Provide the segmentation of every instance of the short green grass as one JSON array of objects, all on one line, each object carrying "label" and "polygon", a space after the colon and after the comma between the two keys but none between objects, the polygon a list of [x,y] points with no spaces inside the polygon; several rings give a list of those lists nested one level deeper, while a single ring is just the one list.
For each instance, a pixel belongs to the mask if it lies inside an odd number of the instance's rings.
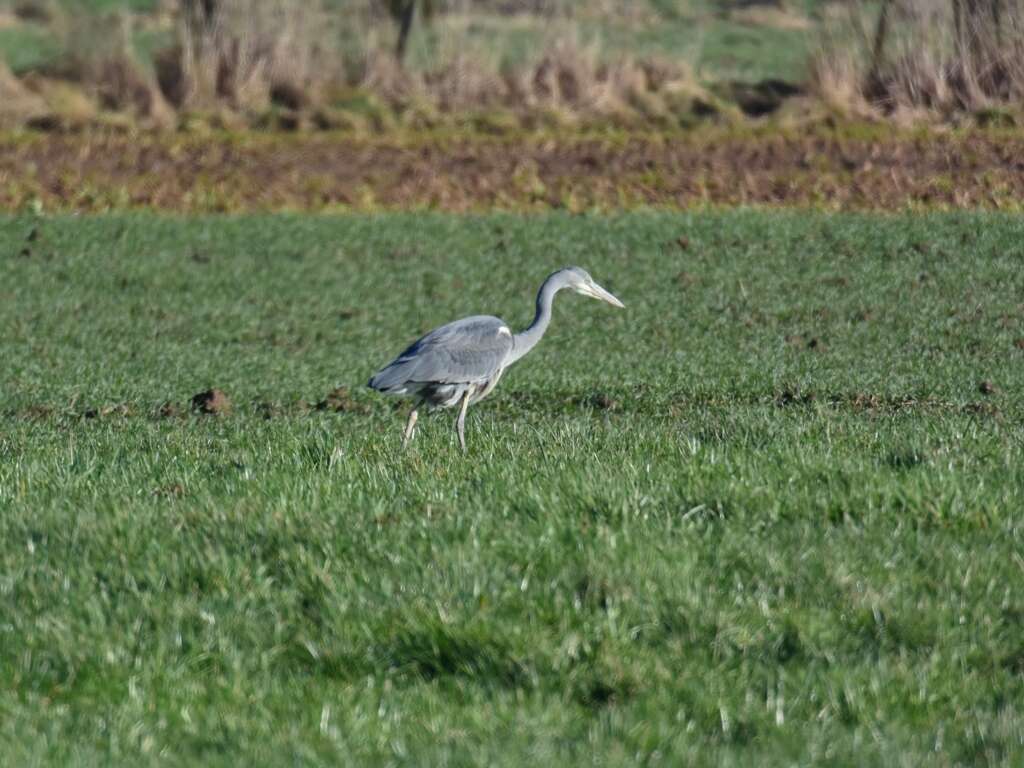
[{"label": "short green grass", "polygon": [[570,39],[603,59],[648,58],[679,62],[692,66],[698,78],[711,82],[737,80],[750,83],[771,77],[801,83],[807,76],[811,48],[815,39],[815,29],[780,29],[769,26],[739,23],[720,11],[699,4],[676,14],[665,14],[654,23],[648,18],[638,20],[612,15],[587,16],[549,19],[540,16],[508,17],[478,13],[468,25],[460,16],[454,23],[439,19],[433,24],[418,29],[411,42],[410,62],[414,67],[434,68],[447,49],[464,46],[503,65],[515,65],[534,61],[559,41]]},{"label": "short green grass", "polygon": [[[0,763],[7,765],[800,765],[1020,765],[1024,757],[1024,469],[1024,303],[1024,219],[993,215],[863,216],[738,212],[544,217],[419,215],[178,219],[149,216],[0,218]],[[460,315],[495,311],[517,327],[528,321],[537,284],[555,266],[579,263],[627,303],[623,312],[574,295],[559,297],[550,334],[468,417],[469,454],[457,451],[449,412],[425,418],[411,450],[398,449],[403,414],[360,385],[419,332]],[[212,385],[226,391],[237,409],[228,417],[159,412]],[[352,390],[343,413],[305,408],[339,384]]]},{"label": "short green grass", "polygon": [[687,61],[701,79],[710,82],[736,80],[744,82],[756,82],[766,78],[775,78],[797,83],[805,81],[819,22],[817,18],[809,16],[807,29],[778,28],[771,26],[738,22],[726,12],[737,5],[709,2],[693,2],[673,14],[662,10],[658,23],[626,23],[612,19],[584,21],[579,26],[582,39],[598,41],[607,57],[635,56]]},{"label": "short green grass", "polygon": [[61,47],[53,33],[44,26],[35,24],[22,24],[17,26],[5,27],[0,26],[0,60],[4,61],[14,73],[21,73],[36,69],[55,61],[60,54]]}]

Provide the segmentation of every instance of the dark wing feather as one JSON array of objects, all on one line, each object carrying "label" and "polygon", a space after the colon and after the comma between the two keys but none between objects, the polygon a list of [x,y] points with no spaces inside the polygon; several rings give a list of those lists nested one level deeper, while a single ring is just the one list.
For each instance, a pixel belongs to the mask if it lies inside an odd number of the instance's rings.
[{"label": "dark wing feather", "polygon": [[513,339],[507,327],[499,318],[488,316],[474,316],[457,321],[435,329],[415,342],[388,365],[372,377],[368,386],[385,393],[402,394],[409,385],[433,383],[484,383],[499,371],[513,346]]}]

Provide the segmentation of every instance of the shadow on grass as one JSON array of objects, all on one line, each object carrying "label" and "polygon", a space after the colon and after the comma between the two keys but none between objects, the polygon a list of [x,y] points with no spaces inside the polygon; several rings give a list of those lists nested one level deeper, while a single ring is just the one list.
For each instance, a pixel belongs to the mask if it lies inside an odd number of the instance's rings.
[{"label": "shadow on grass", "polygon": [[329,678],[353,681],[370,676],[382,676],[413,681],[429,681],[456,679],[471,681],[486,687],[515,688],[529,686],[534,678],[529,660],[518,656],[505,641],[483,626],[445,624],[436,619],[427,619],[412,627],[410,622],[380,622],[378,631],[368,629],[361,643],[320,649],[310,640],[298,640],[288,652],[288,663],[296,673],[325,676]]}]

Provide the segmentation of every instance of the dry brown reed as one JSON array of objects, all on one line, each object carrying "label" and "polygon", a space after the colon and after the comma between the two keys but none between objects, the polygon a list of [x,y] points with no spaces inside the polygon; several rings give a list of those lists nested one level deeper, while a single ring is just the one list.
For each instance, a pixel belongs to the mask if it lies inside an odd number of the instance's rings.
[{"label": "dry brown reed", "polygon": [[318,87],[337,75],[336,63],[321,20],[322,11],[317,3],[289,0],[272,3],[255,0],[180,0],[178,16],[178,44],[157,57],[156,67],[161,89],[175,106],[186,109],[212,109],[222,105],[245,111],[265,111],[273,102],[296,110],[316,99]]},{"label": "dry brown reed", "polygon": [[700,85],[692,67],[686,62],[624,57],[608,60],[594,41],[584,42],[569,28],[551,36],[534,56],[513,65],[474,47],[470,41],[458,38],[458,32],[450,30],[449,53],[441,52],[432,66],[419,72],[398,66],[392,57],[379,54],[370,56],[363,76],[355,85],[372,93],[400,112],[412,107],[442,115],[495,112],[514,117],[520,124],[590,122],[630,125],[642,124],[671,126],[693,117],[695,107],[706,115],[715,112],[728,112]]},{"label": "dry brown reed", "polygon": [[1024,0],[885,0],[880,4],[855,3],[833,11],[831,23],[827,23],[819,55],[814,60],[812,83],[817,94],[829,103],[846,111],[905,119],[955,120],[995,108],[1024,106]]},{"label": "dry brown reed", "polygon": [[[507,127],[578,123],[673,127],[699,116],[733,114],[701,86],[690,63],[606,56],[598,39],[583,39],[568,0],[489,0],[481,5],[465,0],[441,0],[428,35],[420,35],[413,62],[402,64],[393,55],[395,33],[379,0],[353,0],[339,12],[313,0],[164,0],[157,18],[174,32],[175,44],[155,54],[152,68],[141,65],[133,46],[138,18],[129,15],[63,14],[51,24],[61,29],[66,53],[57,64],[18,83],[1,87],[22,92],[34,115],[44,102],[42,126],[69,126],[121,114],[137,125],[167,128],[209,118],[221,126],[340,127],[365,124],[356,103],[370,104],[372,124],[425,126],[469,120]],[[492,46],[495,35],[479,33],[483,23],[518,24],[536,34],[533,54],[513,56]],[[599,5],[588,4],[587,14],[598,12]]]},{"label": "dry brown reed", "polygon": [[0,60],[0,128],[7,129],[17,127],[44,114],[46,110],[46,103],[39,95],[34,93],[22,82],[12,74],[7,64]]}]

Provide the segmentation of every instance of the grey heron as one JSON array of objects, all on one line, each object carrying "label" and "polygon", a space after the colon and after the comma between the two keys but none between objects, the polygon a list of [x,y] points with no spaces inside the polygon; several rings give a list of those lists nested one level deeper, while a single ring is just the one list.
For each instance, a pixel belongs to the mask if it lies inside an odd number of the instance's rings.
[{"label": "grey heron", "polygon": [[586,271],[578,267],[568,267],[552,273],[543,283],[536,297],[536,313],[532,323],[523,332],[514,334],[505,322],[495,316],[471,316],[436,328],[419,339],[370,379],[368,386],[383,394],[412,397],[415,401],[404,430],[403,446],[407,446],[413,437],[420,407],[445,408],[459,406],[456,429],[461,449],[466,450],[464,427],[467,408],[490,394],[506,368],[527,354],[541,339],[549,325],[554,297],[560,290],[568,288],[582,295],[601,300],[620,308],[625,307],[618,299],[595,282]]}]

